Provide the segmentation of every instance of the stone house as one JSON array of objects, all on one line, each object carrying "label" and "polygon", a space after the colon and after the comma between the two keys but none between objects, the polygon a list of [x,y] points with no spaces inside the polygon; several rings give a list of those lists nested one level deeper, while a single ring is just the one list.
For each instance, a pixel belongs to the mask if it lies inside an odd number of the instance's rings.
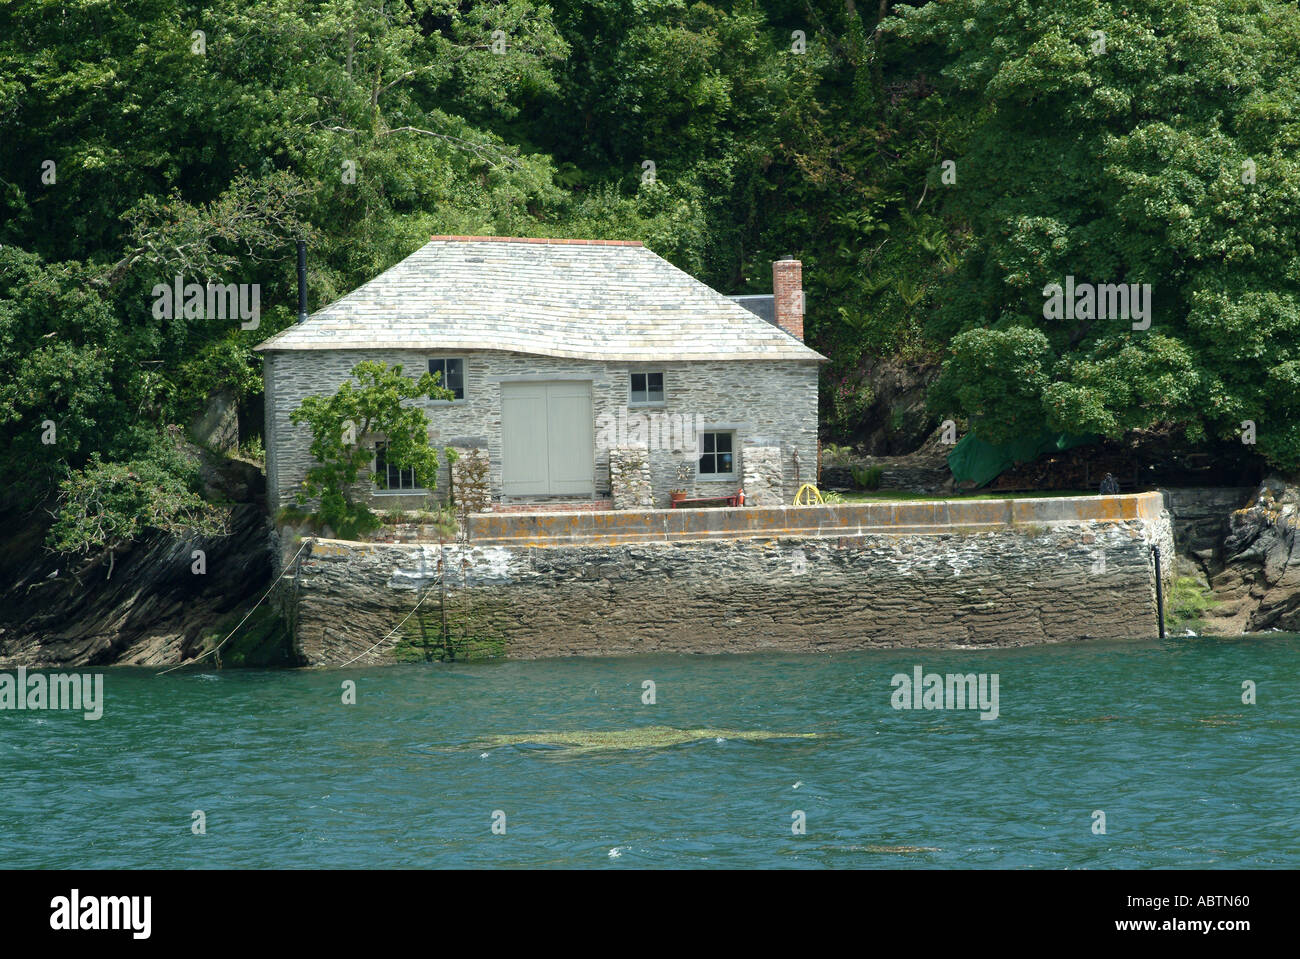
[{"label": "stone house", "polygon": [[426,401],[431,443],[464,451],[455,469],[441,468],[436,489],[416,489],[413,476],[384,462],[382,436],[360,439],[376,449],[375,468],[381,480],[357,491],[376,508],[414,508],[446,495],[471,459],[478,459],[495,509],[521,504],[565,503],[577,508],[666,507],[677,487],[696,497],[732,495],[742,486],[751,505],[788,503],[801,482],[816,481],[819,364],[825,358],[802,343],[801,263],[791,258],[774,262],[774,295],[732,299],[707,287],[637,242],[438,236],[371,281],[257,346],[264,359],[268,499],[272,512],[290,504],[311,462],[309,430],[290,423],[290,414],[307,395],[332,395],[361,360],[381,360],[415,375],[439,371],[454,400]]}]

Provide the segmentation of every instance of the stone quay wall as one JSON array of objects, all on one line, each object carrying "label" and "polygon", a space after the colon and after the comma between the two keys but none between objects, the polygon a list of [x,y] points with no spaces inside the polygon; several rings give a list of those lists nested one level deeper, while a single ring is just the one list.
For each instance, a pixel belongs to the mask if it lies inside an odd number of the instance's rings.
[{"label": "stone quay wall", "polygon": [[[1174,536],[1159,493],[1119,496],[1028,500],[536,515],[508,514],[470,517],[468,541],[451,544],[383,544],[312,539],[296,561],[289,596],[299,655],[310,665],[374,664],[414,658],[441,642],[443,617],[452,642],[483,655],[516,658],[692,652],[827,651],[898,647],[988,647],[1156,636],[1157,629],[1153,544],[1172,557]],[[286,560],[299,544],[285,542]]]}]

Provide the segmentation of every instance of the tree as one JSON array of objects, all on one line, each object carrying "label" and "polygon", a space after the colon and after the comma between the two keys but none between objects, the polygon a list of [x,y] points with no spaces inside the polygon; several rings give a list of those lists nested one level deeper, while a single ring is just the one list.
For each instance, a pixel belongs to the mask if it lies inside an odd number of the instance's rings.
[{"label": "tree", "polygon": [[[441,374],[424,373],[417,381],[403,374],[401,365],[389,367],[384,362],[362,361],[351,370],[359,385],[346,382],[330,397],[309,396],[290,414],[293,424],[307,423],[313,436],[310,451],[318,464],[309,469],[296,500],[301,506],[313,498],[319,500],[318,518],[346,539],[372,530],[379,524],[367,506],[352,499],[352,490],[374,455],[370,443],[381,438],[386,444],[386,462],[401,469],[413,469],[417,485],[429,488],[436,486],[439,454],[428,444],[428,419],[423,409],[407,402],[418,398],[453,399],[453,393],[439,385]],[[369,474],[382,488],[387,477]],[[454,450],[446,449],[449,462],[455,459]]]},{"label": "tree", "polygon": [[[188,421],[214,389],[230,388],[239,399],[258,388],[249,348],[266,333],[242,329],[239,319],[193,318],[181,309],[155,310],[151,289],[159,281],[169,288],[176,274],[196,283],[233,277],[255,279],[258,266],[267,255],[288,261],[292,238],[309,232],[294,210],[303,201],[304,185],[288,174],[272,174],[256,181],[242,176],[214,201],[194,206],[177,198],[143,200],[125,214],[133,226],[110,262],[67,260],[46,264],[38,254],[8,246],[0,247],[0,363],[8,374],[0,383],[0,440],[7,452],[0,460],[0,477],[21,506],[45,500],[68,468],[78,470],[96,453],[102,463],[125,462],[143,455],[160,440],[169,424]],[[46,421],[55,425],[52,443],[40,427]]]},{"label": "tree", "polygon": [[[543,9],[523,0],[453,4],[432,0],[395,4],[372,0],[217,0],[200,11],[179,0],[147,0],[128,6],[23,0],[0,5],[0,367],[0,495],[6,507],[29,508],[53,495],[68,469],[81,470],[95,453],[103,465],[140,459],[170,423],[186,423],[214,389],[228,389],[241,400],[258,390],[261,366],[251,347],[294,321],[294,239],[311,239],[311,294],[316,304],[332,299],[400,259],[430,232],[529,232],[534,209],[556,208],[564,202],[545,157],[529,157],[456,114],[507,102],[509,89],[544,90],[555,58],[564,52]],[[262,318],[258,328],[153,315],[151,289],[177,275],[194,282],[237,282],[261,289]],[[506,57],[491,53],[491,34],[500,26],[510,34]],[[58,442],[46,442],[45,422],[54,423]]]},{"label": "tree", "polygon": [[177,535],[220,535],[226,531],[226,512],[204,501],[200,495],[197,460],[182,448],[179,428],[172,427],[167,438],[157,443],[146,457],[122,463],[106,463],[95,452],[84,470],[69,470],[60,486],[54,523],[48,533],[47,546],[54,551],[67,554],[99,554],[109,562],[106,576],[111,579],[116,553],[148,531]]},{"label": "tree", "polygon": [[[1097,432],[1113,438],[1136,428],[1178,427],[1192,440],[1236,437],[1245,419],[1258,424],[1258,450],[1276,467],[1300,469],[1300,401],[1290,364],[1300,352],[1300,142],[1300,9],[1274,0],[1139,0],[1121,5],[1095,0],[1024,4],[1003,0],[956,0],[897,8],[886,29],[896,38],[942,57],[942,92],[952,109],[971,118],[965,132],[942,147],[958,170],[957,186],[944,192],[943,215],[972,235],[958,268],[938,281],[926,332],[936,342],[950,342],[950,359],[932,396],[943,412],[977,415],[976,433]],[[1148,326],[1086,307],[1049,320],[1043,310],[1048,289],[1068,281],[1081,287],[1150,284]],[[981,361],[1005,332],[1030,327],[1042,336],[1041,378],[1009,390],[1017,365],[990,368]]]}]

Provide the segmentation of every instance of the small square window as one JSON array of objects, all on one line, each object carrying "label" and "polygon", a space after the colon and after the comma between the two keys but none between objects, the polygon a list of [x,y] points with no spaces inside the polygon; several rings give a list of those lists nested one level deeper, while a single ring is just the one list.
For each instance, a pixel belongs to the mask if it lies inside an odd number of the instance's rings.
[{"label": "small square window", "polygon": [[662,403],[664,399],[664,372],[635,372],[630,374],[630,400],[631,404],[648,403]]},{"label": "small square window", "polygon": [[439,385],[453,392],[455,400],[463,400],[465,396],[464,365],[465,361],[461,358],[431,358],[428,362],[430,374],[439,374]]},{"label": "small square window", "polygon": [[732,448],[733,436],[732,432],[703,432],[702,437],[702,451],[699,461],[699,476],[704,477],[725,477],[734,475],[734,464]]}]

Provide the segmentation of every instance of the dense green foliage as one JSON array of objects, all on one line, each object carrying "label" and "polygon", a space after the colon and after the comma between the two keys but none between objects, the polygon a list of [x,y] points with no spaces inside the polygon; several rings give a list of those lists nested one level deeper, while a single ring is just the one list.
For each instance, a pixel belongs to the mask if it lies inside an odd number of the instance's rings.
[{"label": "dense green foliage", "polygon": [[[0,6],[0,477],[11,499],[34,505],[74,474],[146,458],[170,424],[186,423],[218,387],[247,399],[261,388],[252,347],[294,319],[293,241],[308,239],[313,310],[414,251],[431,232],[634,237],[725,293],[768,292],[771,259],[792,252],[805,262],[808,340],[828,357],[822,385],[824,432],[839,443],[854,438],[871,397],[862,370],[879,355],[945,366],[930,401],[934,416],[964,416],[985,439],[1050,430],[1116,436],[1134,428],[1178,428],[1194,438],[1234,436],[1244,419],[1256,422],[1260,452],[1287,470],[1300,466],[1300,12],[1284,0],[1135,0],[1001,0],[860,4],[845,0],[409,0],[13,1]],[[1142,331],[1116,320],[1045,320],[1042,289],[1070,275],[1080,282],[1152,284],[1152,324]],[[174,279],[259,285],[260,324],[156,314],[154,288]],[[42,442],[44,422],[57,424],[57,442]]]},{"label": "dense green foliage", "polygon": [[[1046,430],[1119,436],[1127,430],[1166,424],[1182,427],[1191,438],[1237,436],[1245,419],[1257,424],[1259,449],[1273,464],[1300,468],[1300,218],[1300,18],[1295,5],[1259,0],[1192,2],[1073,0],[1034,5],[954,0],[917,8],[900,7],[888,26],[895,37],[942,48],[953,108],[975,121],[951,147],[959,179],[946,195],[945,214],[970,229],[961,265],[945,282],[927,330],[937,343],[951,339],[951,356],[931,400],[936,409],[961,411],[975,418],[976,431],[995,441]],[[1044,319],[1045,287],[1069,277],[1089,284],[1152,284],[1150,327],[1143,331],[1114,318]]]},{"label": "dense green foliage", "polygon": [[[350,496],[363,471],[381,487],[386,486],[386,477],[368,472],[374,452],[368,440],[378,437],[386,444],[386,462],[393,467],[413,470],[417,487],[432,489],[437,485],[438,454],[428,443],[428,419],[424,409],[404,402],[419,398],[451,400],[453,393],[439,385],[440,374],[423,373],[417,380],[403,374],[401,365],[388,366],[383,362],[363,361],[350,371],[358,385],[346,381],[332,396],[309,396],[290,414],[293,424],[307,424],[312,436],[310,450],[317,464],[309,469],[297,500],[303,506],[310,498],[319,500],[318,519],[346,538],[354,538],[380,525],[366,505]],[[449,463],[455,453],[447,448]]]},{"label": "dense green foliage", "polygon": [[217,535],[224,532],[225,514],[197,494],[198,463],[184,452],[178,437],[160,440],[142,458],[113,463],[103,462],[96,452],[82,470],[70,471],[59,487],[58,506],[50,533],[51,547],[63,553],[95,553],[108,558],[107,576],[111,576],[115,553],[149,528],[175,534]]}]

